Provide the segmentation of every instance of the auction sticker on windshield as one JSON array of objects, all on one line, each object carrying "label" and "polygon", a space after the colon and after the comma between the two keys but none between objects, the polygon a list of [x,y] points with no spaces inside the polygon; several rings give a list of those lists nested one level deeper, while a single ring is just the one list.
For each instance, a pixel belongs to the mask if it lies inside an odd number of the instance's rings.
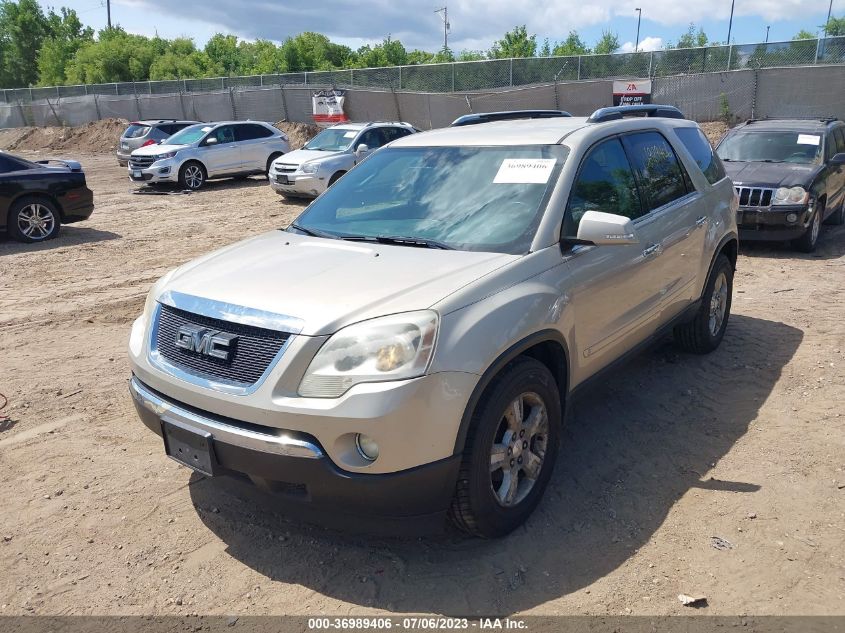
[{"label": "auction sticker on windshield", "polygon": [[543,184],[547,183],[557,159],[545,159],[515,158],[513,159],[504,159],[495,177],[493,182],[497,184]]},{"label": "auction sticker on windshield", "polygon": [[809,145],[818,146],[820,143],[821,137],[817,135],[799,134],[797,140],[797,144]]}]

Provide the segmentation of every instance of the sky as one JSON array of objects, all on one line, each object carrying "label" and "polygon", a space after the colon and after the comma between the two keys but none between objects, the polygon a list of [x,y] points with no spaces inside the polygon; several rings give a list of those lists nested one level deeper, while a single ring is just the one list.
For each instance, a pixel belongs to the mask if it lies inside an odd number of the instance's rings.
[{"label": "sky", "polygon": [[[201,47],[217,31],[251,40],[263,38],[279,42],[302,31],[316,31],[352,48],[381,42],[386,36],[401,40],[408,50],[419,48],[435,52],[443,45],[443,21],[434,10],[449,0],[418,1],[376,0],[225,0],[111,0],[112,22],[133,33],[166,37],[189,36]],[[552,43],[565,39],[570,30],[577,30],[587,44],[592,46],[605,29],[618,33],[623,52],[633,50],[637,27],[636,7],[642,8],[639,50],[654,50],[676,41],[692,21],[703,29],[711,40],[726,41],[731,0],[556,0],[453,0],[449,7],[449,46],[453,51],[489,49],[493,42],[516,25],[523,24],[542,41],[547,37]],[[736,0],[731,39],[734,43],[763,42],[769,25],[769,41],[788,40],[801,29],[816,33],[825,20],[830,0]],[[43,6],[75,8],[83,22],[98,29],[106,25],[105,0],[39,0]],[[833,0],[833,16],[845,16],[845,0]]]}]

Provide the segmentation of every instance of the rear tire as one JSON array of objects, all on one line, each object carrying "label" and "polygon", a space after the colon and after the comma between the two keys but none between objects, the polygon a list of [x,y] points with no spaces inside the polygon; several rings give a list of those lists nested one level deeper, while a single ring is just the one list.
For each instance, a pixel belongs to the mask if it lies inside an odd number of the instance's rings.
[{"label": "rear tire", "polygon": [[180,169],[179,174],[179,183],[182,188],[194,191],[199,190],[205,183],[207,179],[207,173],[204,167],[201,163],[194,161],[186,162]]},{"label": "rear tire", "polygon": [[283,155],[282,153],[273,153],[268,159],[266,164],[265,175],[269,181],[270,177],[270,170],[274,161]]},{"label": "rear tire", "polygon": [[449,513],[451,521],[462,531],[475,536],[493,538],[506,535],[523,523],[537,506],[550,479],[557,456],[561,423],[560,392],[552,374],[547,367],[535,359],[523,356],[512,361],[488,386],[473,412],[455,493]]},{"label": "rear tire", "polygon": [[61,217],[53,203],[43,197],[26,197],[15,202],[10,209],[7,221],[9,235],[15,240],[26,243],[35,243],[53,239],[58,236],[61,224]]},{"label": "rear tire", "polygon": [[811,219],[810,223],[805,232],[802,236],[792,241],[793,248],[801,252],[810,253],[816,249],[821,230],[822,219],[824,215],[824,202],[818,204]]},{"label": "rear tire", "polygon": [[721,253],[717,258],[706,284],[699,310],[691,321],[675,326],[673,333],[676,344],[685,351],[697,354],[704,354],[714,351],[722,341],[729,320],[732,294],[733,268],[728,258]]}]

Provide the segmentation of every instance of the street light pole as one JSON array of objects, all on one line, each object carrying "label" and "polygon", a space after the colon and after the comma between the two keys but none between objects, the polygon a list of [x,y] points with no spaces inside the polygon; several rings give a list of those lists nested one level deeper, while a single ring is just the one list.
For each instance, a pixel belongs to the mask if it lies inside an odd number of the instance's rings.
[{"label": "street light pole", "polygon": [[824,26],[824,36],[827,37],[828,35],[828,26],[830,22],[832,7],[833,0],[830,0],[829,4],[829,8],[827,16],[827,19]]},{"label": "street light pole", "polygon": [[108,29],[112,28],[111,16],[110,5],[110,0],[106,0],[107,16],[107,25]]},{"label": "street light pole", "polygon": [[638,52],[638,45],[639,41],[640,29],[642,10],[641,8],[634,8],[638,13],[637,32],[634,53]]},{"label": "street light pole", "polygon": [[767,25],[766,28],[766,32],[765,43],[768,43],[769,38],[769,34],[770,26]]},{"label": "street light pole", "polygon": [[734,12],[735,0],[731,0],[731,9],[729,23],[728,36],[726,44],[729,46],[731,45],[731,39],[732,23]]}]

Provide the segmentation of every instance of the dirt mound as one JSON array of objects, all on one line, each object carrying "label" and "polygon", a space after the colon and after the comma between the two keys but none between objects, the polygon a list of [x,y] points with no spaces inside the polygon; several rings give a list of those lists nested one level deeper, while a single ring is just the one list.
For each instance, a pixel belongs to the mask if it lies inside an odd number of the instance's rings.
[{"label": "dirt mound", "polygon": [[321,127],[311,124],[294,122],[280,121],[275,123],[275,127],[287,134],[291,150],[295,150],[300,148],[312,138],[321,131]]},{"label": "dirt mound", "polygon": [[128,124],[126,120],[113,118],[89,123],[76,127],[31,127],[3,130],[0,136],[0,147],[10,150],[66,150],[86,152],[107,152],[115,150],[120,137]]},{"label": "dirt mound", "polygon": [[715,146],[721,138],[728,130],[729,126],[723,122],[719,121],[711,122],[700,123],[701,128],[713,146]]}]

